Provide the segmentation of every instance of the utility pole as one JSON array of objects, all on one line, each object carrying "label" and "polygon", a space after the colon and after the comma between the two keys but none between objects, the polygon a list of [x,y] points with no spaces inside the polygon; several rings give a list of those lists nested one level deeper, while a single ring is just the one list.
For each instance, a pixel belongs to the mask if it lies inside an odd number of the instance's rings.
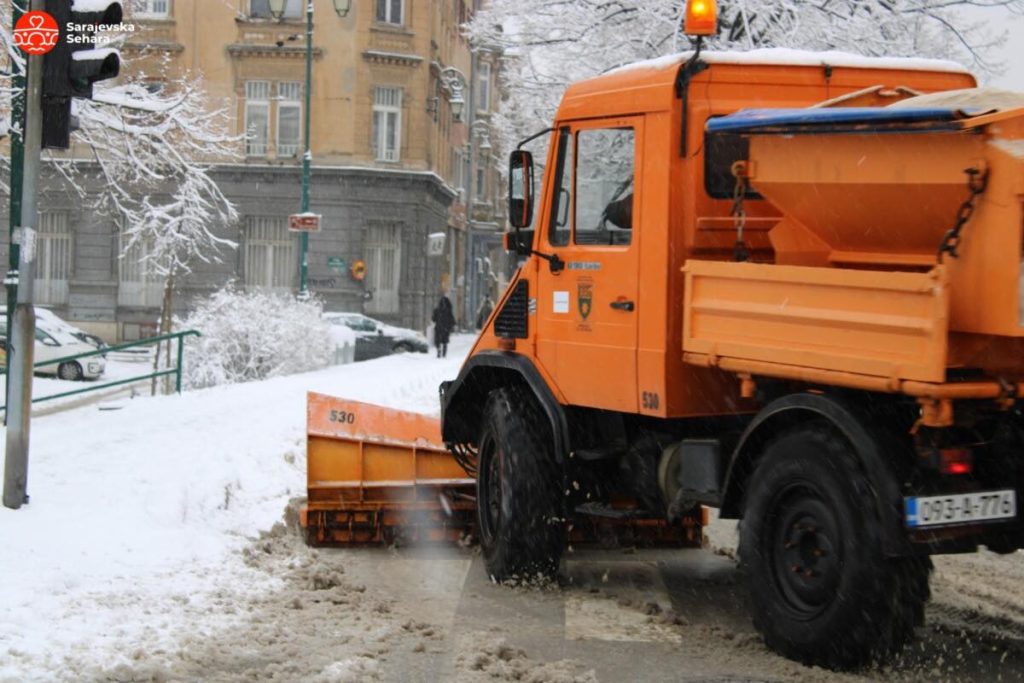
[{"label": "utility pole", "polygon": [[[308,0],[306,12],[306,42],[304,128],[304,148],[302,175],[302,190],[301,211],[304,215],[310,211],[310,179],[312,158],[310,125],[311,121],[311,99],[312,77],[313,47],[313,0]],[[300,274],[299,299],[305,299],[309,298],[308,281],[308,258],[309,232],[303,231],[300,236]]]},{"label": "utility pole", "polygon": [[473,256],[472,252],[473,238],[473,205],[475,197],[476,166],[479,161],[474,143],[474,125],[476,121],[477,73],[477,61],[476,52],[470,49],[470,74],[467,86],[467,128],[470,159],[469,164],[469,177],[466,183],[466,218],[464,240],[463,266],[464,270],[463,289],[463,325],[472,332],[475,318],[475,310],[472,297],[474,287]]},{"label": "utility pole", "polygon": [[[6,450],[3,503],[7,508],[18,509],[27,501],[27,480],[34,353],[35,317],[33,305],[35,228],[38,222],[37,187],[41,160],[43,55],[27,55],[28,74],[25,95],[23,183],[20,226],[16,229],[14,243],[19,246],[16,279],[17,297],[8,337],[7,361],[8,365],[8,390]],[[31,9],[38,12],[44,9],[44,0],[32,0]]]},{"label": "utility pole", "polygon": [[[22,192],[24,153],[25,99],[26,78],[24,73],[16,72],[12,80],[13,91],[10,133],[10,203],[9,226],[10,230],[9,249],[9,269],[4,281],[7,294],[5,330],[10,332],[17,300],[17,277],[20,247],[14,239],[16,228],[21,225],[22,205]],[[21,7],[16,1],[12,6],[12,31],[24,13]],[[11,382],[5,385],[5,405],[11,405],[10,397]],[[7,414],[5,410],[3,421],[7,426]]]}]

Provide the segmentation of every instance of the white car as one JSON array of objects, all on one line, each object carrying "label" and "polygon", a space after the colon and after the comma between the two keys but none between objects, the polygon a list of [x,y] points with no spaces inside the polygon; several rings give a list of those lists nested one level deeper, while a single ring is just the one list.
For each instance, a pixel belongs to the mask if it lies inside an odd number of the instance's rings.
[{"label": "white car", "polygon": [[[97,350],[95,346],[80,339],[74,335],[62,330],[54,329],[45,329],[42,325],[36,328],[35,363],[39,363],[47,360],[63,358]],[[105,359],[101,356],[90,356],[57,364],[37,366],[33,372],[45,375],[54,375],[64,380],[98,379],[105,370]]]},{"label": "white car", "polygon": [[[79,331],[46,309],[36,309],[37,315],[34,351],[34,362],[38,363],[50,360],[55,360],[97,350],[97,346],[86,342],[75,333]],[[91,356],[85,358],[40,366],[34,369],[35,374],[54,375],[61,379],[70,380],[96,379],[102,375],[105,369],[105,359],[101,356]],[[0,340],[5,351],[7,342],[6,309],[0,312]],[[2,361],[6,366],[6,352]]]}]

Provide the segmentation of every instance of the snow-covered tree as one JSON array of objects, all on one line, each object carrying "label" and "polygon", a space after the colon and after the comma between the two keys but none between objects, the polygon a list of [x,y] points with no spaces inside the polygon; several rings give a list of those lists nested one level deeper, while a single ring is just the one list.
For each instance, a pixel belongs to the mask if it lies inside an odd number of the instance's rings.
[{"label": "snow-covered tree", "polygon": [[190,315],[176,324],[179,329],[197,329],[203,336],[188,338],[185,347],[184,382],[188,388],[198,388],[264,379],[326,367],[334,353],[334,346],[329,325],[321,317],[322,303],[315,298],[301,301],[292,296],[261,291],[249,292],[238,291],[231,284],[198,304]]},{"label": "snow-covered tree", "polygon": [[[495,124],[507,144],[523,138],[550,121],[566,84],[624,64],[690,49],[690,41],[682,32],[684,0],[490,0],[466,28],[474,46],[502,50],[505,61],[502,73],[508,98]],[[983,24],[966,20],[958,11],[967,8],[1002,8],[1024,13],[1024,0],[719,0],[720,33],[708,41],[709,49],[748,49],[762,47],[788,47],[815,50],[835,49],[872,56],[917,56],[953,59],[981,72],[997,71],[1002,66],[989,58],[990,49],[1001,44],[1006,35]]]}]

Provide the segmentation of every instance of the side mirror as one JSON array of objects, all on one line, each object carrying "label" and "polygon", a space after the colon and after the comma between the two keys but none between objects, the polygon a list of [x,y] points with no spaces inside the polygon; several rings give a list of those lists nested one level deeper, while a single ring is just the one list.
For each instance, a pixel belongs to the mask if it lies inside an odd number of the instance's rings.
[{"label": "side mirror", "polygon": [[507,252],[513,253],[519,256],[530,256],[532,252],[532,246],[534,230],[516,230],[513,232],[508,232],[504,233],[504,247]]},{"label": "side mirror", "polygon": [[509,221],[514,228],[525,228],[531,226],[533,215],[533,186],[534,176],[532,154],[525,150],[515,150],[510,154],[509,171],[509,195],[508,199],[509,213]]}]

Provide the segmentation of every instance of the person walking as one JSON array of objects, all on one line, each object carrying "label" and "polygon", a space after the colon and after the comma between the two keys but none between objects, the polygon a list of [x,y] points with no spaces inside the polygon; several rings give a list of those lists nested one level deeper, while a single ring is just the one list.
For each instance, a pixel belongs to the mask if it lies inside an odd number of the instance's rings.
[{"label": "person walking", "polygon": [[446,357],[450,335],[455,325],[455,320],[452,304],[446,293],[442,292],[441,297],[438,303],[434,308],[431,319],[434,324],[434,338],[438,358]]}]

